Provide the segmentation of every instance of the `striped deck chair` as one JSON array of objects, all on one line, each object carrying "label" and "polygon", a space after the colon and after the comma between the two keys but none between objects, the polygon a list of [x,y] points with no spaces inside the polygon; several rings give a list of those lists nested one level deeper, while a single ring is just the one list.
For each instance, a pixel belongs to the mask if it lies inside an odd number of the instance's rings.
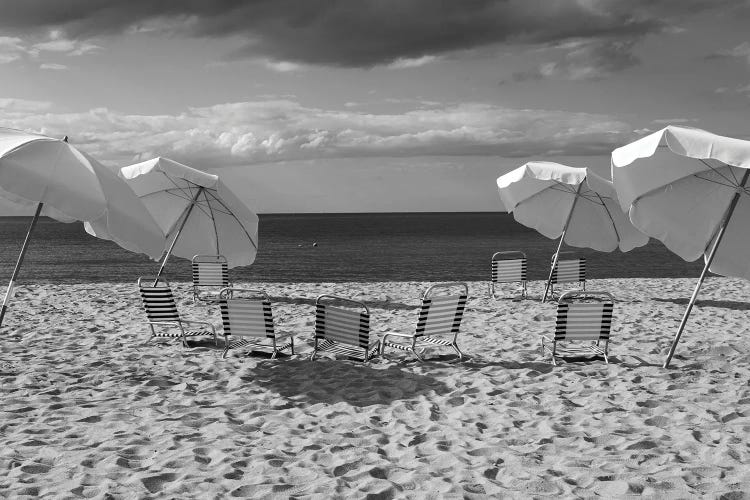
[{"label": "striped deck chair", "polygon": [[[332,295],[320,295],[316,301],[315,345],[310,357],[312,361],[318,352],[328,351],[348,356],[364,362],[379,353],[379,338],[370,332],[370,311],[364,303],[345,298]],[[324,302],[328,300],[342,302],[356,306],[356,309],[333,306]]]},{"label": "striped deck chair", "polygon": [[518,251],[502,251],[494,253],[491,260],[491,271],[490,294],[496,298],[496,284],[516,283],[521,282],[521,299],[527,298],[527,259],[525,253]]},{"label": "striped deck chair", "polygon": [[265,292],[255,290],[239,288],[224,288],[220,293],[219,298],[225,338],[225,349],[221,358],[225,358],[230,349],[244,347],[260,347],[272,350],[271,359],[276,358],[277,354],[285,349],[289,349],[294,355],[294,339],[292,334],[278,334],[275,329],[270,298]]},{"label": "striped deck chair", "polygon": [[[556,366],[556,356],[602,356],[608,364],[608,347],[612,322],[614,297],[607,292],[592,292],[571,291],[563,294],[558,302],[555,336],[552,339],[543,335],[541,341],[542,356],[547,349],[552,354],[552,363]],[[582,341],[577,345],[568,345],[568,341]]]},{"label": "striped deck chair", "polygon": [[[582,257],[571,258],[570,255],[574,255],[574,252],[560,252],[557,264],[552,270],[550,285],[550,297],[554,292],[554,285],[562,283],[581,283],[583,292],[585,291],[586,281],[586,259]],[[554,262],[554,255],[550,260]],[[569,257],[563,258],[564,254]]]},{"label": "striped deck chair", "polygon": [[[147,318],[147,322],[151,331],[151,336],[147,342],[154,338],[180,338],[184,347],[189,347],[186,338],[200,336],[213,336],[215,342],[218,346],[218,339],[214,326],[209,322],[183,319],[178,312],[173,294],[168,282],[162,277],[155,283],[154,278],[142,277],[137,280],[140,294]],[[197,325],[203,327],[199,329],[186,329],[192,325]]]},{"label": "striped deck chair", "polygon": [[[381,334],[381,356],[384,352],[386,347],[409,351],[420,361],[424,361],[420,352],[428,348],[445,346],[454,348],[460,359],[464,357],[457,344],[457,338],[468,295],[468,286],[464,283],[440,283],[432,286],[425,291],[423,295],[415,333],[408,334],[388,332]],[[432,295],[435,290],[449,291],[458,287],[463,288],[461,293],[449,295]],[[390,336],[400,338],[407,342],[394,342],[389,340]]]},{"label": "striped deck chair", "polygon": [[229,279],[227,260],[223,255],[195,255],[192,260],[193,300],[208,303],[217,303],[219,300],[219,294],[222,289],[233,286]]}]

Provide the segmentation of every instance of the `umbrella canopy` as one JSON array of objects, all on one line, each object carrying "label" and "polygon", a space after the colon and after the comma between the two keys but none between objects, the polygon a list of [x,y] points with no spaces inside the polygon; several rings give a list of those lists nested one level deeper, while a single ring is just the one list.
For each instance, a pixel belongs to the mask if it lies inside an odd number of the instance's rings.
[{"label": "umbrella canopy", "polygon": [[670,126],[617,149],[612,152],[612,175],[622,208],[629,212],[630,220],[639,230],[663,242],[668,249],[690,262],[704,256],[705,266],[664,365],[668,366],[707,271],[722,275],[750,278],[750,261],[747,257],[750,246],[750,233],[746,222],[750,216],[750,195],[748,179],[750,171],[750,142],[717,135],[703,130],[676,126]]},{"label": "umbrella canopy", "polygon": [[218,176],[194,169],[170,159],[160,157],[122,168],[119,174],[141,200],[161,230],[164,244],[161,250],[167,250],[159,275],[170,254],[189,259],[198,254],[225,255],[229,267],[249,265],[254,261],[258,246],[258,216],[237,195],[224,184]]},{"label": "umbrella canopy", "polygon": [[574,247],[583,247],[606,252],[610,252],[619,249],[624,252],[646,244],[649,238],[635,229],[621,210],[612,183],[584,168],[577,168],[551,162],[535,161],[526,164],[498,178],[497,183],[500,197],[507,211],[513,213],[515,220],[536,230],[548,238],[561,238],[553,260],[552,269],[556,264],[558,255],[563,242]]},{"label": "umbrella canopy", "polygon": [[[63,222],[97,220],[100,227],[108,231],[112,240],[128,249],[128,240],[135,231],[142,235],[144,241],[142,248],[153,254],[159,250],[160,231],[154,222],[149,223],[150,217],[145,208],[135,195],[117,175],[89,156],[62,140],[12,129],[0,128],[0,196],[26,208],[37,207],[10,282],[0,314],[0,326],[4,316],[30,240],[30,235],[40,215],[46,215]],[[141,222],[140,218],[147,218],[146,224]]]}]

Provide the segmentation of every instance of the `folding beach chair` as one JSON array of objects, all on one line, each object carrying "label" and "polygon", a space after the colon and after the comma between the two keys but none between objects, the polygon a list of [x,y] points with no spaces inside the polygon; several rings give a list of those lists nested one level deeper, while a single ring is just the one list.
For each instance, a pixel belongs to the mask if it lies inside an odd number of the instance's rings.
[{"label": "folding beach chair", "polygon": [[227,260],[223,255],[195,255],[192,260],[193,300],[208,303],[217,303],[219,300],[219,294],[222,289],[233,286],[229,279]]},{"label": "folding beach chair", "polygon": [[[165,278],[160,278],[155,282],[153,277],[140,277],[137,282],[142,301],[147,317],[147,323],[151,330],[152,335],[147,342],[156,337],[165,338],[180,338],[184,347],[189,347],[187,343],[187,337],[206,336],[213,336],[215,342],[218,346],[218,339],[214,326],[209,322],[184,319],[179,315],[171,288]],[[203,329],[193,330],[185,329],[190,325],[202,325]],[[154,327],[161,327],[160,331]]]},{"label": "folding beach chair", "polygon": [[224,359],[230,349],[244,347],[261,347],[272,351],[271,359],[276,358],[277,354],[285,349],[290,349],[291,354],[294,354],[294,339],[292,334],[279,334],[275,330],[270,297],[262,291],[239,288],[225,288],[220,291],[219,297],[225,340],[225,349],[222,355]]},{"label": "folding beach chair", "polygon": [[[541,341],[542,354],[544,357],[545,349],[551,352],[553,365],[556,365],[556,356],[602,356],[608,364],[608,349],[613,313],[613,296],[607,292],[593,292],[571,291],[563,294],[558,301],[555,337],[551,339],[543,335]],[[579,341],[583,344],[568,345],[569,341]]]},{"label": "folding beach chair", "polygon": [[[554,285],[562,283],[580,283],[584,292],[586,288],[586,259],[583,257],[571,257],[576,252],[560,252],[557,264],[552,270],[550,284],[549,297],[553,296],[554,292]],[[550,260],[554,263],[554,254]],[[563,258],[563,254],[568,257]]]},{"label": "folding beach chair", "polygon": [[521,282],[521,299],[527,298],[527,259],[525,253],[518,251],[502,251],[494,253],[491,260],[491,273],[490,292],[493,297],[497,298],[496,293],[496,284],[514,283]]},{"label": "folding beach chair", "polygon": [[[310,359],[314,359],[316,353],[327,351],[352,357],[365,362],[378,353],[379,341],[376,335],[370,333],[370,312],[366,305],[361,302],[333,295],[321,295],[316,300],[315,344]],[[350,304],[354,308],[345,308],[331,305],[325,301],[335,301]]]},{"label": "folding beach chair", "polygon": [[[424,360],[420,352],[428,348],[445,346],[452,347],[462,360],[463,355],[457,344],[457,338],[468,295],[468,286],[464,283],[440,283],[432,286],[425,291],[423,295],[415,332],[411,334],[389,332],[381,334],[381,356],[384,352],[386,347],[409,351],[420,361]],[[457,288],[462,288],[462,293],[447,295],[433,295],[434,290],[442,290],[444,293]],[[408,342],[397,342],[389,341],[390,336],[400,338]]]}]

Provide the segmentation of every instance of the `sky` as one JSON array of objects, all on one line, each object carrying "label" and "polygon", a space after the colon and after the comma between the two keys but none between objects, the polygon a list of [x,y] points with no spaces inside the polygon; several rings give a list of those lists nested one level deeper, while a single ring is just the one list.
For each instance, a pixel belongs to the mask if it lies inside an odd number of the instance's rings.
[{"label": "sky", "polygon": [[114,169],[160,155],[219,174],[260,212],[493,211],[502,209],[495,185],[496,177],[531,160],[556,161],[608,173],[610,150],[671,124],[699,127],[722,135],[750,139],[750,57],[750,0],[237,0],[116,0],[0,0],[0,126],[69,138],[72,143]]}]

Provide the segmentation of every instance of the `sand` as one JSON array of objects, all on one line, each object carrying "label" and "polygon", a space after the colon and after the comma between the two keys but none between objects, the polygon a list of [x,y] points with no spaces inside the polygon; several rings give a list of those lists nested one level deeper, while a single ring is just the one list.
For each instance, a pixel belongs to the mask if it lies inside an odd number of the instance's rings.
[{"label": "sand", "polygon": [[[670,369],[660,367],[695,281],[687,279],[591,280],[588,288],[613,291],[617,299],[609,366],[601,360],[565,362],[554,368],[539,352],[539,336],[552,331],[556,306],[538,302],[544,284],[530,283],[531,301],[495,300],[488,296],[486,283],[470,283],[470,297],[459,341],[467,356],[460,362],[448,349],[431,351],[429,361],[419,364],[402,351],[365,365],[341,359],[306,360],[312,334],[314,297],[324,292],[346,295],[369,303],[374,329],[412,332],[423,283],[258,284],[272,296],[278,328],[296,332],[300,354],[270,360],[268,355],[235,353],[223,361],[220,348],[203,339],[187,350],[172,342],[143,344],[148,336],[135,284],[59,285],[21,285],[4,324],[0,346],[0,497],[17,498],[536,498],[545,497],[750,498],[750,340],[747,334],[750,284],[744,280],[709,278]],[[220,322],[217,308],[191,304],[188,283],[176,285],[183,316]]]}]

